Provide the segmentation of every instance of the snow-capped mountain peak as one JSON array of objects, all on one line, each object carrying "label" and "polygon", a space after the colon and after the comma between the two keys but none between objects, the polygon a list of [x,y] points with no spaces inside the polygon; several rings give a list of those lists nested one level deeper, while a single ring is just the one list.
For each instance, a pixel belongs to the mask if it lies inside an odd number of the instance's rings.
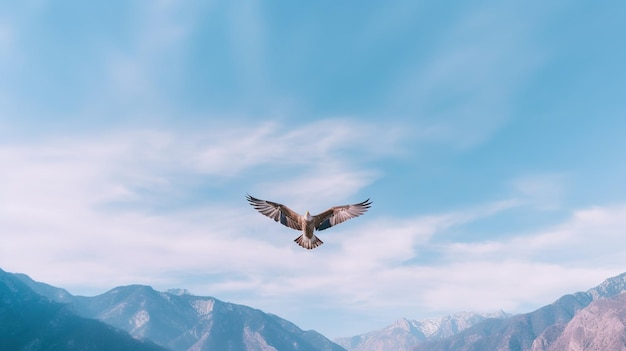
[{"label": "snow-capped mountain peak", "polygon": [[472,326],[477,323],[489,318],[506,318],[508,315],[502,311],[486,314],[480,314],[472,312],[461,312],[451,315],[439,318],[427,319],[418,321],[404,318],[399,319],[390,325],[382,329],[348,338],[339,338],[334,341],[348,350],[360,351],[384,349],[387,350],[411,350],[414,345],[424,341],[444,338],[458,333]]}]

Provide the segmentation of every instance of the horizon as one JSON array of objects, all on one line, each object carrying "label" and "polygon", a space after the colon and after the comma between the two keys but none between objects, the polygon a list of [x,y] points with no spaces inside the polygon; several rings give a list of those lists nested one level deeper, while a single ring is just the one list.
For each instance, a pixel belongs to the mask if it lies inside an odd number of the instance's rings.
[{"label": "horizon", "polygon": [[[124,2],[62,4],[38,0],[3,5],[0,14],[0,243],[0,267],[64,289],[75,295],[99,294],[120,285],[140,284],[163,290],[177,288],[266,311],[331,338],[379,329],[402,317],[418,320],[460,312],[531,311],[565,294],[586,289],[625,271],[626,243],[626,165],[623,154],[626,149],[626,104],[621,93],[626,82],[626,48],[619,44],[626,25],[620,16],[626,4],[601,7],[579,2],[456,2],[444,4],[412,1],[287,4],[248,2]],[[283,204],[298,212],[320,213],[331,206],[357,203],[371,197],[373,205],[364,215],[315,234],[325,243],[309,252],[293,242],[299,233],[259,214],[246,202],[246,194]]]}]

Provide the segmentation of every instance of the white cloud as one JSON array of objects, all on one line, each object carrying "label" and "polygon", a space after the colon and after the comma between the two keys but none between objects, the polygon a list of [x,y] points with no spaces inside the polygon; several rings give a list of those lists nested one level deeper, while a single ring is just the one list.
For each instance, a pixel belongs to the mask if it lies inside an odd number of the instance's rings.
[{"label": "white cloud", "polygon": [[517,236],[499,241],[488,241],[469,243],[454,243],[447,247],[447,254],[451,257],[462,257],[468,260],[504,257],[526,261],[541,262],[548,264],[558,264],[575,265],[581,268],[591,264],[607,268],[616,266],[613,259],[622,255],[626,255],[626,238],[622,235],[623,229],[626,225],[626,208],[618,206],[612,207],[583,209],[575,211],[568,220],[563,223],[546,228],[534,233],[525,233]]},{"label": "white cloud", "polygon": [[[219,128],[204,137],[202,150],[192,162],[197,166],[199,171],[207,173],[234,174],[246,168],[268,163],[289,167],[296,167],[315,164],[321,167],[326,164],[333,165],[350,157],[359,160],[364,158],[379,157],[397,152],[397,143],[401,143],[403,136],[399,128],[387,128],[381,133],[378,125],[363,125],[351,119],[327,119],[318,121],[296,128],[282,125],[277,122],[264,123],[259,126],[251,126],[231,128]],[[348,151],[357,153],[348,156]]]},{"label": "white cloud", "polygon": [[278,182],[261,182],[259,188],[263,189],[263,194],[269,194],[273,197],[267,200],[283,202],[295,211],[302,213],[307,210],[313,213],[319,213],[334,205],[343,205],[346,198],[353,202],[366,200],[352,197],[366,186],[370,185],[379,175],[373,171],[358,171],[347,169],[340,165],[328,165],[315,168],[297,175],[295,179]]},{"label": "white cloud", "polygon": [[[241,202],[233,207],[229,198],[221,205],[219,199],[207,199],[197,206],[180,209],[175,206],[169,211],[158,211],[154,209],[189,191],[183,182],[190,177],[220,176],[231,179],[225,186],[237,187],[238,174],[252,169],[282,167],[297,159],[305,173],[322,159],[332,158],[343,165],[331,172],[331,178],[339,180],[330,184],[337,187],[365,174],[370,177],[350,188],[354,193],[371,179],[373,172],[350,160],[350,154],[366,160],[372,156],[357,156],[371,146],[358,140],[367,140],[376,129],[372,127],[349,130],[349,120],[318,122],[285,132],[275,124],[243,127],[230,127],[187,135],[158,131],[140,131],[87,136],[80,139],[50,139],[35,145],[0,145],[0,193],[1,259],[0,264],[7,269],[29,273],[51,283],[67,287],[94,284],[99,288],[138,281],[159,281],[171,271],[221,273],[247,272],[244,276],[249,277],[263,269],[280,269],[285,247],[292,246],[292,232],[277,240],[276,228],[267,220],[267,229],[258,230],[251,224],[266,220],[253,211],[244,201],[245,188],[240,190]],[[297,173],[272,182],[263,177],[260,181],[271,188],[282,182],[295,184],[307,177]],[[208,149],[215,150],[222,156],[205,157]],[[309,158],[290,155],[293,150],[299,150]],[[239,133],[252,137],[235,139],[228,137]],[[244,157],[248,151],[259,157]],[[336,128],[327,130],[329,123]],[[250,220],[241,220],[242,214]]]},{"label": "white cloud", "polygon": [[520,261],[503,256],[499,259],[472,260],[436,267],[423,280],[428,281],[428,288],[420,290],[416,297],[421,309],[430,309],[444,313],[450,313],[461,310],[469,310],[486,312],[502,309],[508,312],[523,313],[552,302],[562,295],[590,288],[616,272],[615,270],[598,268],[569,267],[556,264],[539,263],[530,261]]}]

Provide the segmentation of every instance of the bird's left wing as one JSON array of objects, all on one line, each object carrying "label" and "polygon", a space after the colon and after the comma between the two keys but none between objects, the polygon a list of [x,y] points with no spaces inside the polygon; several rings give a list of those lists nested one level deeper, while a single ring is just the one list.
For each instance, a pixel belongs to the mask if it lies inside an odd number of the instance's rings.
[{"label": "bird's left wing", "polygon": [[315,217],[315,228],[318,230],[323,230],[329,228],[352,218],[358,217],[367,211],[371,205],[371,201],[368,199],[360,203],[348,205],[331,207],[331,208],[323,212]]},{"label": "bird's left wing", "polygon": [[254,208],[262,214],[290,228],[297,230],[302,230],[301,223],[299,219],[299,215],[287,207],[281,204],[269,201],[258,199],[247,194],[247,199]]}]

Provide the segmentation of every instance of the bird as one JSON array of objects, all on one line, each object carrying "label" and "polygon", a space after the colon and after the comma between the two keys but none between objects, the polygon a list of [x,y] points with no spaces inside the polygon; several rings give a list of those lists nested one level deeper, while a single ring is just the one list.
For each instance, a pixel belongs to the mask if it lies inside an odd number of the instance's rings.
[{"label": "bird", "polygon": [[311,250],[323,244],[323,241],[314,234],[315,230],[319,231],[327,229],[343,222],[349,219],[357,217],[365,213],[370,207],[372,203],[369,198],[362,202],[354,204],[338,206],[334,206],[319,214],[315,215],[311,215],[308,210],[303,216],[299,214],[282,204],[270,201],[259,199],[247,194],[246,198],[252,207],[262,214],[288,227],[303,232],[300,236],[294,240],[297,244],[306,249]]}]

